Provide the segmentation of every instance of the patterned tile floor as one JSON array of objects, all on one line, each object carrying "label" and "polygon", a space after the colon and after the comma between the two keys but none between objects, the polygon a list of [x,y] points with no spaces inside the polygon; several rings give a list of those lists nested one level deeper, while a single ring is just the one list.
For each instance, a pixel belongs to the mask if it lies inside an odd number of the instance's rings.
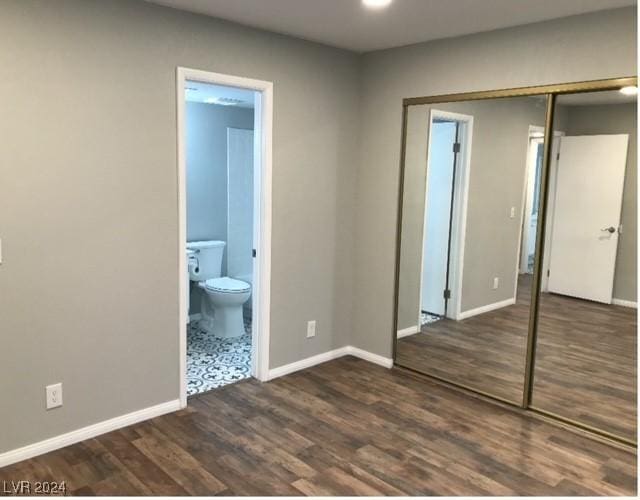
[{"label": "patterned tile floor", "polygon": [[434,323],[442,319],[440,316],[437,316],[429,313],[423,312],[421,314],[421,325],[424,326],[425,324],[429,324]]},{"label": "patterned tile floor", "polygon": [[248,334],[235,339],[221,339],[206,333],[199,328],[198,322],[193,321],[188,325],[187,334],[187,392],[189,396],[205,392],[247,378],[251,376],[251,318],[245,318],[245,330]]}]

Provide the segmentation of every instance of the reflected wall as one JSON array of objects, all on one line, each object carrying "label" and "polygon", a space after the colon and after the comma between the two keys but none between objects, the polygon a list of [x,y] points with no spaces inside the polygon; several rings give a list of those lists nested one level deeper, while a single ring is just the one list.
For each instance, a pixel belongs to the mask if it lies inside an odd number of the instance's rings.
[{"label": "reflected wall", "polygon": [[611,80],[428,98],[405,99],[398,251],[395,361],[397,365],[628,444],[636,443],[637,254],[636,77]]},{"label": "reflected wall", "polygon": [[407,117],[399,281],[397,363],[519,403],[522,399],[533,255],[520,250],[535,247],[536,222],[531,216],[539,186],[546,103],[546,96],[534,96],[409,106]]},{"label": "reflected wall", "polygon": [[545,244],[545,263],[541,286],[532,406],[586,426],[594,427],[630,440],[636,440],[636,403],[637,259],[637,138],[636,98],[615,91],[558,96],[553,130],[559,135],[559,150],[549,165],[548,220]]}]

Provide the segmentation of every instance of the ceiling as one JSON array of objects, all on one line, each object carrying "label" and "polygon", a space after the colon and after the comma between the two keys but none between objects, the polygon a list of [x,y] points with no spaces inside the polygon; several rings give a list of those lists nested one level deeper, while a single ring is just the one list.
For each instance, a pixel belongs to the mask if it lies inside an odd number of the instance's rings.
[{"label": "ceiling", "polygon": [[604,91],[600,92],[594,92],[573,94],[561,95],[557,97],[557,105],[574,106],[602,105],[607,104],[617,104],[634,103],[638,100],[636,95],[625,95],[618,91]]},{"label": "ceiling", "polygon": [[267,30],[359,52],[364,52],[520,25],[601,10],[636,5],[636,0],[394,0],[389,7],[375,10],[368,9],[362,5],[361,0],[146,0],[151,2],[179,9],[208,15]]},{"label": "ceiling", "polygon": [[185,87],[185,97],[187,101],[217,105],[233,106],[242,108],[251,109],[255,107],[255,93],[254,91],[216,85],[193,81],[187,81]]}]

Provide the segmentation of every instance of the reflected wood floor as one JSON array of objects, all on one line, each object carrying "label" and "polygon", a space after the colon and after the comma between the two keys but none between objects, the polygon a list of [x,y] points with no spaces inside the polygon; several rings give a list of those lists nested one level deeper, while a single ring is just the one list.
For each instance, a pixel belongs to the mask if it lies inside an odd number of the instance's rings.
[{"label": "reflected wood floor", "polygon": [[[533,406],[613,433],[632,440],[636,439],[637,404],[636,387],[637,367],[636,363],[637,313],[635,309],[602,304],[546,293],[541,300],[533,402]],[[529,314],[531,279],[526,275],[519,278],[517,304],[459,321],[446,319],[423,326],[421,333],[398,340],[396,363],[489,393],[520,404],[522,396]]]},{"label": "reflected wood floor", "polygon": [[5,481],[32,480],[66,481],[71,494],[88,495],[393,495],[634,495],[636,491],[636,457],[632,454],[399,370],[388,370],[353,357],[345,357],[263,384],[251,379],[191,398],[187,409],[126,428],[0,470],[0,485]]}]

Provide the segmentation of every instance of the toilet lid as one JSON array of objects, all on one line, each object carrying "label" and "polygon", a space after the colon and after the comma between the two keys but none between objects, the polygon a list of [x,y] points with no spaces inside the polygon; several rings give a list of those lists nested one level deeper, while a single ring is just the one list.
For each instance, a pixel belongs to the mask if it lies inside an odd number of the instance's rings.
[{"label": "toilet lid", "polygon": [[205,281],[205,285],[206,289],[214,291],[229,293],[243,293],[251,290],[251,288],[249,284],[242,281],[233,279],[228,277],[224,277],[220,278],[216,278]]}]

